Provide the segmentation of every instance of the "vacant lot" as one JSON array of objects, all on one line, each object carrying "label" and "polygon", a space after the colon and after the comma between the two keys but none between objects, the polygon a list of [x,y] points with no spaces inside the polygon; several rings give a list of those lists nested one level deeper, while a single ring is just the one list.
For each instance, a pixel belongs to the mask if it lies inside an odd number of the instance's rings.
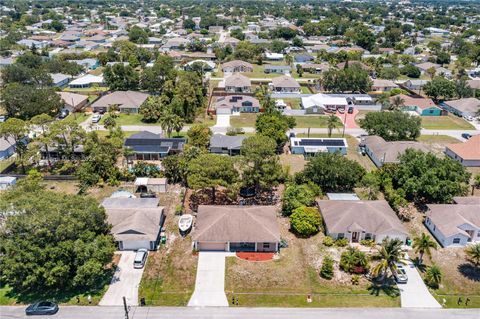
[{"label": "vacant lot", "polygon": [[318,116],[312,115],[314,116],[294,116],[294,117],[296,121],[296,127],[301,128],[309,128],[307,127],[316,128],[326,128],[327,126],[328,116]]},{"label": "vacant lot", "polygon": [[470,123],[459,117],[452,115],[442,116],[421,117],[422,121],[422,127],[426,129],[439,130],[473,130],[475,129]]},{"label": "vacant lot", "polygon": [[[289,247],[282,249],[278,260],[263,262],[251,262],[232,257],[227,259],[226,266],[226,291],[229,302],[233,296],[238,298],[239,306],[253,306],[318,307],[334,307],[338,306],[351,307],[398,307],[400,303],[397,290],[389,291],[392,297],[386,295],[383,291],[370,287],[370,283],[363,278],[358,285],[352,285],[350,275],[340,272],[336,264],[335,278],[330,281],[320,278],[319,273],[323,257],[328,254],[333,256],[335,260],[339,260],[340,252],[338,248],[326,248],[321,243],[324,234],[318,234],[308,239],[299,239],[288,231],[289,225],[288,219],[280,217],[281,235],[288,243]],[[310,293],[312,297],[312,303],[307,303],[307,297]]]},{"label": "vacant lot", "polygon": [[161,205],[165,206],[165,212],[167,217],[165,225],[167,240],[166,245],[162,245],[158,251],[150,253],[140,286],[139,291],[139,298],[145,298],[147,305],[160,306],[186,306],[194,289],[197,263],[197,256],[193,255],[192,251],[191,240],[189,237],[183,238],[179,235],[178,228],[178,216],[175,215],[175,207],[181,203],[180,196],[180,187],[172,186],[167,194],[161,194],[159,199]]},{"label": "vacant lot", "polygon": [[438,155],[443,156],[444,154],[446,144],[460,143],[462,142],[453,137],[445,135],[423,135],[418,138],[418,141],[422,142],[428,145],[432,151]]}]

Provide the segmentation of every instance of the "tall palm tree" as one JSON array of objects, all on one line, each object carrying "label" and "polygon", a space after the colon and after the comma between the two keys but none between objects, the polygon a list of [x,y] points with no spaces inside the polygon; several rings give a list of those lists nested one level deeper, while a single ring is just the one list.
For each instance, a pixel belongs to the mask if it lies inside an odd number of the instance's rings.
[{"label": "tall palm tree", "polygon": [[377,102],[377,103],[381,104],[383,109],[385,109],[389,108],[390,104],[390,100],[388,95],[386,94],[382,94],[378,96],[376,100]]},{"label": "tall palm tree", "polygon": [[374,267],[372,269],[372,274],[376,277],[381,276],[382,280],[386,279],[389,270],[396,270],[396,263],[402,262],[402,242],[398,239],[393,239],[387,238],[383,240],[383,241],[378,253],[376,257],[379,259],[379,263]]},{"label": "tall palm tree", "polygon": [[427,270],[425,275],[425,279],[427,284],[432,287],[438,287],[442,279],[442,273],[440,268],[436,265],[431,265]]},{"label": "tall palm tree", "polygon": [[160,127],[161,125],[162,130],[166,131],[168,137],[170,138],[172,132],[177,121],[177,115],[170,111],[165,111],[167,112],[163,112],[159,119]]},{"label": "tall palm tree", "polygon": [[390,109],[396,111],[394,110],[399,110],[400,108],[404,106],[405,100],[399,96],[394,96],[391,101],[390,104]]},{"label": "tall palm tree", "polygon": [[419,253],[419,264],[423,264],[423,258],[424,254],[427,254],[430,258],[431,256],[431,249],[437,249],[437,244],[433,239],[432,241],[431,237],[424,233],[422,233],[421,236],[415,237],[413,240],[413,248],[415,249],[415,253]]},{"label": "tall palm tree", "polygon": [[328,136],[331,137],[333,129],[339,128],[342,124],[339,118],[335,115],[331,115],[328,117],[327,124],[328,132]]},{"label": "tall palm tree", "polygon": [[177,135],[178,136],[184,125],[184,121],[183,118],[177,115],[176,115],[173,122],[173,129],[176,131]]},{"label": "tall palm tree", "polygon": [[478,268],[480,265],[480,243],[478,243],[467,247],[465,250],[466,253],[469,260],[472,261]]}]

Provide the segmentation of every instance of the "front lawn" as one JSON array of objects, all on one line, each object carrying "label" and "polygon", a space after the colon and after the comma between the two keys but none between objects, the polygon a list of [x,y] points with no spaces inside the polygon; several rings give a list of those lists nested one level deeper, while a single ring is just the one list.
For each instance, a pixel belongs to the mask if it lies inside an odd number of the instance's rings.
[{"label": "front lawn", "polygon": [[462,118],[452,115],[446,116],[427,116],[421,117],[422,121],[422,128],[426,129],[437,130],[475,130],[474,126],[469,123]]},{"label": "front lawn", "polygon": [[233,127],[255,127],[256,117],[257,117],[257,113],[241,113],[238,115],[234,115],[230,116],[230,125]]},{"label": "front lawn", "polygon": [[326,128],[327,126],[328,120],[328,116],[312,115],[310,116],[292,116],[295,118],[297,126],[295,127],[300,128],[309,128],[307,127],[316,128]]},{"label": "front lawn", "polygon": [[83,122],[88,119],[89,115],[86,114],[81,112],[74,112],[76,113],[71,113],[64,119],[74,119],[74,120],[77,124],[81,124]]}]

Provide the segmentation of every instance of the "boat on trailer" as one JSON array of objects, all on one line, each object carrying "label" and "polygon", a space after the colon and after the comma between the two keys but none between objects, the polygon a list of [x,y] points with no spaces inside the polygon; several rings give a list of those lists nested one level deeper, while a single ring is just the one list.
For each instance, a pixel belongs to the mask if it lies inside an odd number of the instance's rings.
[{"label": "boat on trailer", "polygon": [[178,224],[180,232],[183,234],[187,233],[191,228],[193,223],[193,216],[190,214],[185,214],[180,217]]}]

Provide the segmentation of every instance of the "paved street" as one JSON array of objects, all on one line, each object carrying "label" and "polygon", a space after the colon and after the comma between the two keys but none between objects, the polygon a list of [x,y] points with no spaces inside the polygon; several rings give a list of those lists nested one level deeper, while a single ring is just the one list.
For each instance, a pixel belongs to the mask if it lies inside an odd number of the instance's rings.
[{"label": "paved street", "polygon": [[200,306],[228,307],[228,302],[224,291],[225,273],[225,258],[228,253],[220,252],[200,252],[199,255],[195,288],[194,292],[188,304],[189,307]]},{"label": "paved street", "polygon": [[123,301],[122,297],[125,296],[129,305],[138,305],[138,288],[140,283],[144,268],[140,269],[133,269],[133,262],[135,255],[135,251],[121,251],[122,255],[115,273],[112,279],[112,281],[107,291],[100,302],[100,305],[105,306],[116,306],[123,305]]},{"label": "paved street", "polygon": [[[461,309],[457,310],[437,309],[425,309],[379,308],[330,308],[326,309],[300,308],[232,308],[218,307],[203,308],[191,307],[185,308],[165,307],[132,307],[130,312],[129,319],[232,319],[479,319],[479,309]],[[124,319],[123,307],[83,307],[71,306],[69,307],[61,307],[57,314],[47,318],[64,319]],[[0,307],[0,315],[1,319],[10,319],[29,318],[24,314],[25,307]]]}]

